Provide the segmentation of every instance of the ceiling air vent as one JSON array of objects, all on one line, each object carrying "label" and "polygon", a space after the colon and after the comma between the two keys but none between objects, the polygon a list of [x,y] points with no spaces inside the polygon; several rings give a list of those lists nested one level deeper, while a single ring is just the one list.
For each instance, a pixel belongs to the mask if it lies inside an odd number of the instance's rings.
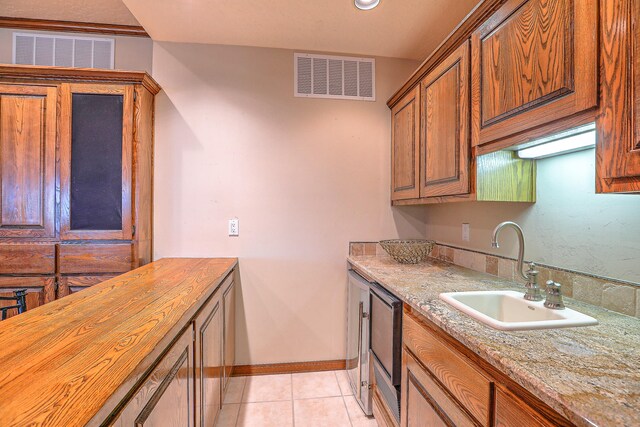
[{"label": "ceiling air vent", "polygon": [[375,101],[375,59],[294,53],[294,93],[296,97],[328,98]]},{"label": "ceiling air vent", "polygon": [[76,37],[15,32],[13,36],[13,64],[52,66],[93,68],[114,69],[114,39],[103,38]]}]

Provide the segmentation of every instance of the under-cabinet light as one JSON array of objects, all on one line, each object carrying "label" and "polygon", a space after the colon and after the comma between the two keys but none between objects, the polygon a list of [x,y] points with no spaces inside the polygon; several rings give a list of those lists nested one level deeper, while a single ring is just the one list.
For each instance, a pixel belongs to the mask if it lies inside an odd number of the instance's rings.
[{"label": "under-cabinet light", "polygon": [[552,140],[552,141],[521,149],[517,151],[519,157],[527,159],[539,159],[567,153],[579,151],[595,147],[595,131],[590,131],[565,138]]},{"label": "under-cabinet light", "polygon": [[365,10],[370,10],[374,8],[379,4],[380,0],[355,0],[355,5],[358,9]]}]

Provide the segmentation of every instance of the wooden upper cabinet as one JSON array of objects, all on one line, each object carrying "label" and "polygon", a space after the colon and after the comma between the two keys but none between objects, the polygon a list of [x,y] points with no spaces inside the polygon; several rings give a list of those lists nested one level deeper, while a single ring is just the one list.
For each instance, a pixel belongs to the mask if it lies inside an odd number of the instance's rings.
[{"label": "wooden upper cabinet", "polygon": [[419,183],[419,169],[420,165],[419,154],[420,128],[420,87],[416,87],[395,105],[392,109],[392,159],[391,200],[398,200],[418,198],[420,194]]},{"label": "wooden upper cabinet", "polygon": [[420,154],[420,197],[447,196],[469,193],[469,163],[470,159],[469,120],[470,116],[469,101],[469,41],[465,43],[426,76],[421,83],[422,115],[423,124]]},{"label": "wooden upper cabinet", "polygon": [[56,88],[43,86],[0,85],[0,237],[13,238],[55,238],[55,164],[56,134]]},{"label": "wooden upper cabinet", "polygon": [[61,121],[60,138],[61,238],[65,240],[80,239],[132,239],[132,176],[133,108],[134,89],[132,85],[62,84],[61,89]]},{"label": "wooden upper cabinet", "polygon": [[518,133],[575,115],[598,106],[598,22],[598,0],[509,0],[472,34],[472,145],[476,146],[512,136]]},{"label": "wooden upper cabinet", "polygon": [[596,188],[598,193],[615,192],[640,192],[640,2],[629,0],[609,0],[602,3],[601,24],[602,31],[601,54],[601,114],[597,117],[596,170]]}]

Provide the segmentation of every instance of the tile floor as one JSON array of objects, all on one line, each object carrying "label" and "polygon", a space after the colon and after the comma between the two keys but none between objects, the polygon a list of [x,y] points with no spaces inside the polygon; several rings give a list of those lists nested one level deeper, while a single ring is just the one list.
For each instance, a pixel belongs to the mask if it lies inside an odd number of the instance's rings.
[{"label": "tile floor", "polygon": [[217,423],[218,427],[378,427],[377,421],[365,416],[352,394],[348,381],[346,371],[327,371],[306,373],[244,377],[234,377],[230,379],[222,410]]}]

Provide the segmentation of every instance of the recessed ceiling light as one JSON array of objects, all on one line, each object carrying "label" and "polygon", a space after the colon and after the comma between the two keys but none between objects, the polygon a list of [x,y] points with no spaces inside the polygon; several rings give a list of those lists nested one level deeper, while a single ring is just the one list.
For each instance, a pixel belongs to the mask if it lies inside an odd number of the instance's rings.
[{"label": "recessed ceiling light", "polygon": [[379,4],[380,0],[355,0],[355,5],[358,9],[365,10],[370,10],[374,8]]}]

